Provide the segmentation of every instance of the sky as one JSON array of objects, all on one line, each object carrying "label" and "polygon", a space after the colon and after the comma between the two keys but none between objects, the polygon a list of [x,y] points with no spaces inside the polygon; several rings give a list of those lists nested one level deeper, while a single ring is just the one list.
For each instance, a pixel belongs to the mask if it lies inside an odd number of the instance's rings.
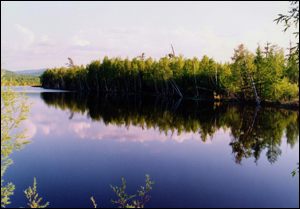
[{"label": "sky", "polygon": [[286,14],[289,8],[289,2],[211,2],[87,2],[1,2],[1,68],[15,71],[19,70],[49,68],[64,66],[68,62],[67,58],[71,57],[76,64],[88,64],[93,60],[102,59],[104,56],[130,58],[137,56],[144,52],[146,56],[159,58],[171,52],[171,43],[174,47],[176,54],[181,54],[187,57],[200,57],[206,55],[222,62],[229,61],[235,48],[243,42],[248,49],[254,52],[258,44],[263,45],[268,41],[284,48],[288,48],[290,40],[295,41],[291,31],[283,33],[283,25],[276,25],[273,21],[280,12]]}]

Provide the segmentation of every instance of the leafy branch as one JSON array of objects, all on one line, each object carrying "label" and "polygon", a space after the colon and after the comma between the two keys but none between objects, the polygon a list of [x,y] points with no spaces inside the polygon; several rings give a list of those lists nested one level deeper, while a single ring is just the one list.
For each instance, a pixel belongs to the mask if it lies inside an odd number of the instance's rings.
[{"label": "leafy branch", "polygon": [[28,206],[31,208],[47,208],[49,206],[49,202],[43,203],[42,202],[43,200],[39,195],[37,191],[37,185],[36,178],[34,178],[33,187],[31,187],[27,188],[24,192],[26,197],[28,201]]},{"label": "leafy branch", "polygon": [[111,186],[112,189],[117,196],[117,200],[112,200],[112,203],[116,205],[120,208],[144,208],[146,203],[149,202],[150,198],[151,198],[149,194],[152,189],[152,187],[154,184],[149,175],[146,175],[145,184],[145,186],[141,186],[140,189],[137,190],[137,194],[131,195],[127,194],[126,191],[126,181],[123,177],[122,179],[122,183],[121,187],[115,186]]}]

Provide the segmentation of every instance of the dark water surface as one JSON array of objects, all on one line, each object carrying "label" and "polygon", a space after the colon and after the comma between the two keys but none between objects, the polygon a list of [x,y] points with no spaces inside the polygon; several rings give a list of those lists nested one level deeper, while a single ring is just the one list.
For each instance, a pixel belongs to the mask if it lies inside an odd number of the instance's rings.
[{"label": "dark water surface", "polygon": [[291,173],[299,161],[299,112],[280,109],[245,107],[229,105],[198,102],[139,97],[82,95],[68,92],[42,92],[36,90],[28,93],[29,100],[32,104],[29,118],[24,124],[31,142],[23,149],[13,154],[14,163],[8,170],[5,177],[16,185],[11,207],[27,206],[23,192],[33,181],[33,177],[37,178],[39,194],[50,203],[50,207],[92,207],[89,197],[94,196],[99,207],[112,207],[110,200],[115,197],[109,185],[120,185],[122,176],[126,178],[129,192],[134,194],[139,185],[144,184],[145,174],[149,174],[155,183],[148,207],[299,207],[299,176],[292,177]]}]

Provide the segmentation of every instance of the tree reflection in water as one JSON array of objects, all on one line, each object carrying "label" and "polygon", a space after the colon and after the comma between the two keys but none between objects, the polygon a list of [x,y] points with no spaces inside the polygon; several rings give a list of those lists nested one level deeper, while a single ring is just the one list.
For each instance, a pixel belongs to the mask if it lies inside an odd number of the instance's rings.
[{"label": "tree reflection in water", "polygon": [[281,154],[280,145],[285,134],[288,144],[292,147],[296,144],[299,139],[299,112],[288,110],[268,107],[238,106],[229,104],[187,100],[167,99],[158,97],[140,96],[115,96],[103,95],[99,96],[74,93],[42,93],[41,97],[47,105],[71,112],[70,117],[71,120],[74,113],[86,114],[90,118],[95,121],[103,121],[106,125],[111,124],[121,126],[136,126],[143,129],[156,128],[160,131],[166,134],[170,131],[179,135],[184,132],[189,132],[198,133],[200,138],[204,142],[218,130],[222,128],[230,131],[232,137],[230,144],[236,163],[241,163],[243,159],[253,157],[256,163],[260,157],[261,154],[265,149],[267,158],[270,163],[275,163]]}]

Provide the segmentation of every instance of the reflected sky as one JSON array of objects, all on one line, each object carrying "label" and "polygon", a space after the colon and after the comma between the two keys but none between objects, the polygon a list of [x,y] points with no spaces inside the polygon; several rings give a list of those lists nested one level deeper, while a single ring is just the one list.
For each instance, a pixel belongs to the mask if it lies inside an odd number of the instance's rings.
[{"label": "reflected sky", "polygon": [[[56,100],[45,100],[39,93],[28,93],[29,100],[32,104],[30,117],[24,124],[28,129],[27,135],[32,142],[24,149],[13,154],[14,165],[8,169],[6,179],[15,183],[16,188],[11,207],[25,206],[25,199],[23,195],[23,190],[32,184],[33,177],[37,178],[40,195],[50,202],[51,207],[91,207],[89,197],[94,195],[100,207],[111,207],[110,201],[114,196],[109,185],[120,185],[120,177],[125,177],[128,183],[128,191],[134,194],[139,185],[143,184],[145,174],[149,174],[155,182],[149,207],[299,207],[299,177],[291,178],[291,172],[299,161],[299,130],[294,144],[288,143],[285,130],[276,146],[280,148],[281,153],[272,164],[268,158],[268,152],[273,150],[271,143],[263,144],[259,159],[255,160],[254,154],[248,157],[244,156],[240,163],[236,163],[237,147],[246,147],[249,139],[241,136],[246,133],[238,132],[239,136],[232,130],[235,114],[224,117],[217,116],[215,123],[226,119],[226,125],[216,129],[205,141],[202,137],[203,133],[183,130],[179,133],[176,128],[165,131],[161,129],[161,123],[154,126],[143,127],[132,118],[130,124],[113,122],[109,123],[107,117],[99,120],[92,117],[88,108],[84,108],[76,112],[70,107],[75,105],[69,101],[64,101],[68,106],[53,105]],[[290,121],[294,120],[293,113],[284,112],[285,118],[293,118],[284,123],[291,130]],[[259,121],[262,116],[258,116],[255,135],[262,136]],[[119,106],[108,105],[118,113],[123,110]],[[51,98],[55,98],[61,101],[62,97],[56,93],[52,93]],[[109,112],[113,110],[100,105],[103,111]],[[201,125],[212,119],[206,115],[207,121],[201,121]],[[188,122],[191,114],[185,113]],[[298,125],[298,113],[296,113],[296,125]],[[123,120],[129,119],[125,116],[118,119]],[[256,143],[250,146],[258,146],[262,144]],[[126,110],[132,114],[133,110]],[[174,120],[179,118],[173,115]],[[240,125],[246,123],[239,121]]]},{"label": "reflected sky", "polygon": [[[109,124],[100,123],[87,118],[85,114],[75,113],[71,120],[69,119],[70,111],[60,111],[54,108],[48,108],[47,113],[40,111],[33,111],[45,108],[45,104],[41,102],[39,98],[33,98],[36,96],[31,94],[29,99],[33,102],[31,117],[27,120],[23,124],[27,131],[26,133],[27,139],[34,138],[38,129],[43,138],[44,137],[50,134],[54,137],[59,137],[67,135],[72,136],[72,138],[76,138],[90,140],[115,140],[121,142],[131,141],[143,143],[150,141],[157,141],[164,142],[168,140],[172,140],[180,143],[189,140],[201,141],[201,136],[197,133],[191,133],[185,132],[179,134],[177,130],[173,131],[162,132],[156,128],[149,128],[145,127],[143,128],[135,126],[126,126],[122,125],[118,126]],[[216,134],[222,135],[227,131],[221,130]]]}]

